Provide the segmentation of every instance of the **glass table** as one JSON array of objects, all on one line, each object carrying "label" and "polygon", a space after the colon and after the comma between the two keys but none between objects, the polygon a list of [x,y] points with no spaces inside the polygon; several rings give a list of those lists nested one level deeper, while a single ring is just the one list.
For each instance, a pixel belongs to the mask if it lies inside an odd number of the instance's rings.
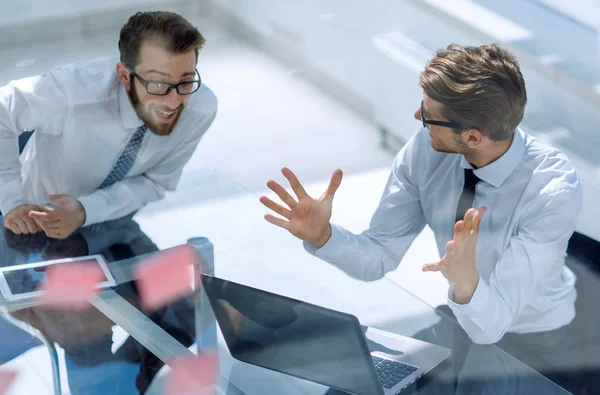
[{"label": "glass table", "polygon": [[442,345],[451,349],[453,353],[446,361],[405,389],[403,393],[435,394],[480,393],[533,394],[563,394],[567,392],[498,348],[473,344],[443,309],[430,306],[387,278],[367,283],[356,280],[305,252],[301,242],[263,219],[265,210],[253,193],[214,170],[207,169],[184,174],[177,190],[131,216],[81,229],[66,240],[47,239],[43,234],[18,236],[3,228],[0,233],[0,265],[5,266],[51,259],[99,254],[103,255],[118,285],[102,291],[90,301],[90,308],[82,312],[47,310],[33,301],[9,302],[2,298],[1,347],[1,370],[18,370],[17,380],[8,393],[135,394],[163,394],[171,358],[216,349],[219,356],[219,377],[213,393],[230,394],[331,394],[340,392],[325,386],[245,363],[231,357],[206,296],[200,289],[155,311],[142,309],[133,269],[159,251],[186,244],[194,246],[205,264],[201,269],[221,278],[353,315],[364,325]]}]

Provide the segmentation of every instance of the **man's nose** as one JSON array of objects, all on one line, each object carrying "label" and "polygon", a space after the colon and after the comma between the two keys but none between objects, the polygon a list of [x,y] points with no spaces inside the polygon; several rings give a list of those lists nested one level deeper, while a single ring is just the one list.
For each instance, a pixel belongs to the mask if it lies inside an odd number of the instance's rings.
[{"label": "man's nose", "polygon": [[174,110],[178,108],[181,104],[181,98],[176,89],[172,89],[168,94],[164,96],[162,103],[171,110]]}]

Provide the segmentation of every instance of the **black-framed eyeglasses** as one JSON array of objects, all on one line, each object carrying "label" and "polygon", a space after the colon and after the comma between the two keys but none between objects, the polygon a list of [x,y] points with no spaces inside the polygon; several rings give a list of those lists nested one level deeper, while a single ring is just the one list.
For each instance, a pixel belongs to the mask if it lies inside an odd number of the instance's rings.
[{"label": "black-framed eyeglasses", "polygon": [[201,79],[198,70],[196,69],[197,80],[190,81],[186,81],[176,84],[171,84],[159,81],[149,81],[144,79],[135,72],[131,66],[127,66],[133,76],[135,76],[146,89],[147,93],[154,95],[163,96],[167,95],[174,89],[176,89],[177,93],[181,95],[189,95],[194,93],[201,87]]},{"label": "black-framed eyeglasses", "polygon": [[442,121],[431,120],[427,120],[424,115],[423,104],[423,100],[421,101],[420,112],[421,118],[423,125],[423,127],[427,127],[427,125],[433,125],[463,130],[463,129],[467,129],[469,128],[465,126],[458,123]]}]

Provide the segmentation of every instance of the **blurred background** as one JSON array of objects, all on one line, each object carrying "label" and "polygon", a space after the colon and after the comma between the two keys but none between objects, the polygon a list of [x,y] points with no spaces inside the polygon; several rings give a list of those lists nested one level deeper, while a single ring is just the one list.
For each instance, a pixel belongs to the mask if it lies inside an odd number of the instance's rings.
[{"label": "blurred background", "polygon": [[[128,16],[138,10],[159,9],[177,11],[198,26],[207,39],[198,64],[203,80],[219,98],[219,116],[185,170],[213,166],[258,193],[268,178],[277,177],[283,164],[295,170],[304,182],[326,180],[337,166],[348,175],[371,172],[373,181],[386,175],[394,154],[420,125],[411,116],[421,100],[418,74],[435,50],[453,42],[474,45],[497,42],[513,52],[520,61],[528,87],[529,99],[523,129],[563,150],[575,164],[585,189],[584,207],[578,230],[600,239],[600,211],[594,203],[600,196],[600,162],[597,155],[600,148],[600,2],[596,0],[308,0],[195,0],[191,1],[105,0],[99,1],[53,0],[1,1],[0,27],[0,83],[45,72],[69,62],[105,56],[117,56],[118,33]],[[374,195],[378,197],[382,186],[376,181]]]}]

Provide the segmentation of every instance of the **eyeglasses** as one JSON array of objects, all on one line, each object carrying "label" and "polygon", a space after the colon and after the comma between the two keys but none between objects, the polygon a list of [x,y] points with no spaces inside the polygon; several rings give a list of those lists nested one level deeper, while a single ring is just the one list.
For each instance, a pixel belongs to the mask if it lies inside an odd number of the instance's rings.
[{"label": "eyeglasses", "polygon": [[451,128],[454,129],[467,129],[469,128],[458,123],[442,121],[431,120],[427,120],[424,115],[423,104],[423,99],[421,102],[420,112],[421,118],[423,125],[423,127],[427,127],[427,125],[434,125]]},{"label": "eyeglasses", "polygon": [[171,84],[159,81],[150,81],[146,80],[134,72],[133,68],[131,66],[127,66],[133,76],[135,76],[146,89],[147,93],[154,95],[163,96],[167,95],[174,89],[176,89],[177,93],[181,95],[188,95],[192,94],[198,90],[201,84],[201,81],[199,73],[197,69],[195,71],[198,78],[192,81],[186,81],[176,84]]}]

